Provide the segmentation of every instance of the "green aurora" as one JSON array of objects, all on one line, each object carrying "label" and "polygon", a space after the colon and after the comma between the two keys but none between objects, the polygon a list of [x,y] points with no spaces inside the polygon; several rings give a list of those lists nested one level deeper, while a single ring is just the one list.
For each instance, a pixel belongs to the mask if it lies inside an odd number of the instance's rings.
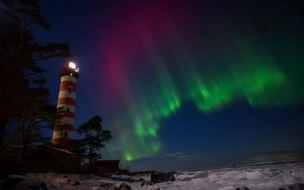
[{"label": "green aurora", "polygon": [[[195,64],[188,64],[187,69],[180,68],[183,72],[183,76],[178,78],[183,78],[183,83],[179,82],[177,78],[171,74],[166,66],[165,61],[161,59],[160,53],[156,53],[152,62],[157,82],[146,93],[136,90],[124,92],[129,95],[125,102],[128,114],[121,117],[122,119],[117,121],[115,125],[122,126],[129,123],[122,132],[125,135],[121,135],[116,143],[124,148],[116,151],[108,151],[111,158],[124,157],[125,161],[130,161],[138,159],[157,155],[163,148],[161,143],[158,138],[158,131],[161,125],[161,121],[169,117],[179,109],[184,102],[193,101],[200,112],[207,113],[220,108],[232,102],[237,99],[245,99],[253,106],[283,106],[292,102],[286,102],[286,94],[282,93],[282,89],[286,89],[291,85],[285,72],[277,66],[268,56],[260,57],[253,51],[248,49],[245,55],[239,56],[244,59],[239,60],[239,64],[226,64],[225,69],[214,69],[212,74],[202,74],[204,72],[195,67]],[[108,147],[112,148],[116,146],[112,144]]]}]

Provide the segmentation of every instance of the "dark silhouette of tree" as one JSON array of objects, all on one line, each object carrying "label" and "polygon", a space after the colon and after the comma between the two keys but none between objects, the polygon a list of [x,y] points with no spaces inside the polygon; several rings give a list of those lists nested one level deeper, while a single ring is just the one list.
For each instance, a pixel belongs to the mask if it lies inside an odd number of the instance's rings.
[{"label": "dark silhouette of tree", "polygon": [[16,119],[20,110],[16,110],[16,106],[24,103],[22,98],[19,97],[26,95],[30,88],[40,87],[46,83],[43,69],[37,65],[37,62],[56,57],[66,57],[71,55],[69,45],[65,43],[54,43],[40,44],[35,38],[34,33],[34,29],[39,27],[50,31],[50,24],[44,19],[40,13],[40,8],[36,0],[0,0],[5,7],[0,9],[0,90],[0,152],[4,140],[5,132],[9,131],[8,127],[11,121]]},{"label": "dark silhouette of tree", "polygon": [[85,158],[89,159],[89,165],[92,166],[92,160],[95,159],[101,158],[101,156],[97,151],[105,147],[104,143],[109,141],[112,138],[111,131],[105,130],[102,129],[102,124],[101,126],[102,118],[99,116],[93,116],[88,122],[84,123],[77,129],[76,130],[77,133],[86,135],[85,136],[85,137],[81,139],[76,139],[72,141],[71,142],[72,148],[72,152],[81,155]]},{"label": "dark silhouette of tree", "polygon": [[9,145],[12,153],[13,151],[15,156],[16,154],[18,159],[20,155],[23,160],[27,159],[27,151],[32,148],[36,145],[39,144],[43,144],[51,141],[50,137],[44,137],[39,125],[43,125],[39,123],[34,126],[36,127],[28,126],[21,126],[12,131],[10,135]]},{"label": "dark silhouette of tree", "polygon": [[62,112],[62,108],[57,108],[49,102],[48,98],[49,96],[49,90],[42,87],[37,88],[28,88],[27,94],[22,94],[24,95],[20,97],[23,103],[15,106],[14,113],[11,120],[10,124],[14,126],[9,127],[12,129],[9,143],[13,146],[15,151],[21,151],[21,158],[26,160],[27,156],[26,152],[32,147],[32,146],[50,141],[50,138],[46,137],[43,137],[42,128],[49,128],[54,126],[56,122],[60,121],[62,117],[59,112]]}]

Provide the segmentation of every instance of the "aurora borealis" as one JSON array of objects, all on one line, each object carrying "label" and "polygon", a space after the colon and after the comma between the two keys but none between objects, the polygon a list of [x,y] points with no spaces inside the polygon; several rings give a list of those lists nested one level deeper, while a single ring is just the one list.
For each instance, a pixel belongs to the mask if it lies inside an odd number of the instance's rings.
[{"label": "aurora borealis", "polygon": [[[195,158],[209,157],[209,162],[222,154],[233,160],[233,154],[239,156],[249,152],[277,149],[292,149],[303,148],[304,143],[294,134],[303,131],[303,107],[297,108],[303,104],[304,96],[302,84],[303,78],[303,26],[299,26],[303,14],[299,12],[295,2],[278,1],[275,7],[270,1],[263,4],[251,1],[245,2],[237,1],[218,4],[214,1],[154,1],[136,1],[118,1],[98,4],[93,2],[85,6],[80,3],[63,3],[56,13],[62,16],[64,7],[69,5],[70,14],[79,13],[75,18],[84,29],[78,32],[72,27],[65,32],[76,31],[71,40],[73,58],[80,68],[80,75],[77,96],[78,125],[84,122],[94,113],[100,114],[104,120],[104,127],[113,131],[113,140],[105,146],[104,157],[108,159],[120,159],[127,165],[137,168],[150,168],[141,166],[140,160],[145,159],[149,164],[163,162],[161,158],[179,155],[180,161]],[[234,139],[241,137],[248,138],[247,146]],[[283,146],[278,138],[271,138],[274,134],[286,141]],[[268,120],[264,113],[268,110],[272,119]],[[176,162],[172,167],[177,167],[182,162]],[[198,135],[204,136],[194,142]],[[280,17],[284,12],[286,17]],[[75,20],[70,25],[77,24]],[[262,126],[268,126],[267,130]],[[275,130],[280,131],[276,135]]]}]

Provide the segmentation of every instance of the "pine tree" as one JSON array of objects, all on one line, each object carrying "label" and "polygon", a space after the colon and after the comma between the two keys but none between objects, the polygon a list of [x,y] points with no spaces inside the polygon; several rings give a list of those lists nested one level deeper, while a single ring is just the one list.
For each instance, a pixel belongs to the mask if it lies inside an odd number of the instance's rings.
[{"label": "pine tree", "polygon": [[34,32],[34,28],[40,27],[46,30],[50,30],[50,25],[42,16],[40,12],[40,8],[36,0],[1,0],[1,3],[7,8],[0,8],[0,80],[0,151],[1,149],[5,133],[5,132],[11,130],[6,128],[10,123],[12,118],[17,118],[14,114],[18,113],[15,106],[23,103],[20,96],[27,93],[29,87],[30,88],[37,87],[34,85],[42,85],[46,83],[43,69],[37,65],[37,62],[56,57],[66,57],[71,55],[69,45],[65,43],[53,43],[41,44],[35,39]]},{"label": "pine tree", "polygon": [[77,129],[76,130],[77,133],[86,135],[85,136],[85,137],[81,139],[76,139],[71,142],[73,149],[72,151],[77,154],[82,155],[86,158],[89,159],[89,163],[91,167],[92,165],[92,160],[95,159],[101,158],[101,156],[97,151],[105,147],[104,143],[109,141],[112,138],[111,131],[105,130],[102,129],[102,124],[101,126],[102,119],[101,117],[96,115],[91,118],[88,122],[84,123]]}]

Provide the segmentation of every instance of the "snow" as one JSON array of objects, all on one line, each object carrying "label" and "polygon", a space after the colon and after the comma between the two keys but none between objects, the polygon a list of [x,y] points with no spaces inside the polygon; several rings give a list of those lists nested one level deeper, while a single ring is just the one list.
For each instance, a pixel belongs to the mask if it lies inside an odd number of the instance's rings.
[{"label": "snow", "polygon": [[[48,189],[65,190],[87,189],[96,190],[108,189],[108,188],[100,186],[105,184],[109,186],[114,184],[117,189],[123,183],[127,184],[134,190],[154,190],[159,188],[161,190],[190,190],[234,190],[239,187],[245,186],[252,190],[278,190],[280,187],[291,184],[300,183],[304,184],[304,163],[280,164],[256,166],[234,167],[196,171],[180,171],[175,173],[176,180],[149,185],[148,184],[141,186],[143,180],[150,181],[150,175],[139,175],[135,176],[121,175],[113,175],[109,177],[101,177],[93,175],[67,174],[44,173],[36,174],[30,173],[25,176],[26,180],[18,183],[13,189],[17,189],[24,190],[29,189],[28,184],[37,184],[42,181],[45,182]],[[23,178],[23,176],[11,176],[18,178]],[[77,181],[81,184],[74,185]]]}]

